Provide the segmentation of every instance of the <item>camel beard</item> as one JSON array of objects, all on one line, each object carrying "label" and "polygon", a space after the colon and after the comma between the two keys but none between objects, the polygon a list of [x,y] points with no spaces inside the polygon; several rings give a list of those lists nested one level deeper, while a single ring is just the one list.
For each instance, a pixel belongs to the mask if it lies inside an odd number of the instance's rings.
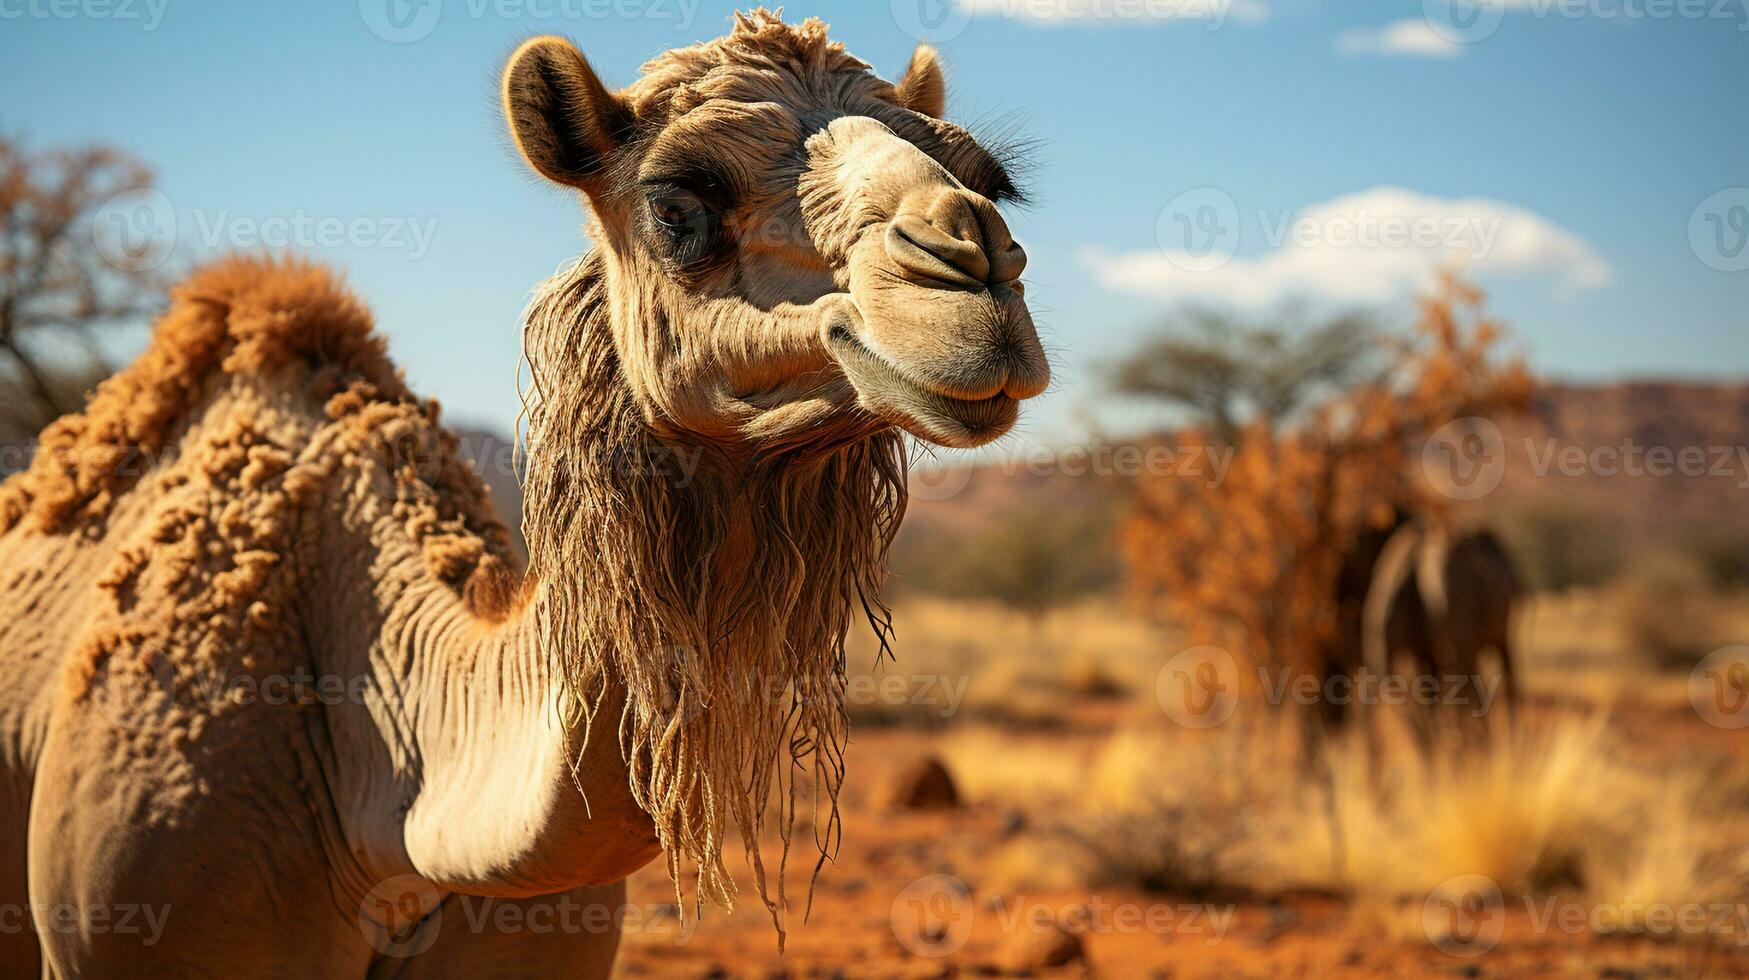
[{"label": "camel beard", "polygon": [[595,711],[611,688],[625,694],[617,732],[635,801],[652,817],[678,892],[683,859],[696,865],[698,898],[732,908],[737,888],[722,859],[730,822],[743,840],[760,895],[782,933],[783,863],[779,863],[776,900],[769,894],[758,842],[768,803],[776,801],[786,859],[798,794],[807,790],[821,864],[834,854],[841,834],[837,806],[847,739],[844,640],[853,612],[866,617],[885,654],[890,636],[889,613],[879,598],[887,547],[905,508],[905,468],[901,439],[891,431],[826,450],[788,452],[752,462],[730,477],[711,447],[670,444],[653,433],[626,380],[610,333],[601,258],[593,252],[542,287],[525,317],[525,351],[534,379],[525,403],[529,450],[523,513],[542,641],[565,686],[569,724],[583,724],[586,739],[603,735]]}]

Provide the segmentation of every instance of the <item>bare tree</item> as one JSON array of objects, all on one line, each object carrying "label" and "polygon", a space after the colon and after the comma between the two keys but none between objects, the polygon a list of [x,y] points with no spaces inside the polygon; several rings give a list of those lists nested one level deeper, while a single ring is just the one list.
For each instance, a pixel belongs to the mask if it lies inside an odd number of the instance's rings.
[{"label": "bare tree", "polygon": [[[1191,309],[1169,323],[1159,336],[1141,346],[1113,370],[1113,386],[1122,395],[1159,402],[1191,410],[1197,424],[1206,425],[1220,444],[1232,445],[1244,423],[1256,417],[1285,423],[1321,395],[1344,389],[1376,370],[1381,347],[1379,334],[1369,317],[1355,313],[1339,314],[1307,327],[1274,327],[1213,310]],[[1290,308],[1272,318],[1290,324],[1302,317]]]},{"label": "bare tree", "polygon": [[0,138],[0,440],[27,440],[57,416],[80,407],[86,390],[110,371],[98,337],[99,328],[136,320],[152,313],[162,304],[163,286],[153,266],[161,256],[101,246],[96,222],[105,205],[124,193],[150,186],[151,170],[124,153],[101,145],[27,153],[12,140]]}]

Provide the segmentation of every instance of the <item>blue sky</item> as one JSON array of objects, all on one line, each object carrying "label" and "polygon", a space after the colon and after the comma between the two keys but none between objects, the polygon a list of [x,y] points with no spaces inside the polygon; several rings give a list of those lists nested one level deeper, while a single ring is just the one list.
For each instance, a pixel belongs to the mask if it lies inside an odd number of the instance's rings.
[{"label": "blue sky", "polygon": [[[1749,277],[1740,243],[1749,206],[1749,0],[1500,0],[1467,35],[1440,4],[1335,3],[1330,0],[1043,0],[880,0],[788,5],[789,16],[816,14],[882,75],[896,76],[920,33],[935,37],[950,71],[950,117],[1016,125],[1039,141],[1031,206],[1013,213],[1016,235],[1030,250],[1029,294],[1058,359],[1060,384],[1025,424],[1024,437],[1050,441],[1073,435],[1099,396],[1100,366],[1187,300],[1264,308],[1288,296],[1395,311],[1450,246],[1466,257],[1539,371],[1566,378],[1749,374]],[[515,412],[516,320],[531,287],[584,245],[575,202],[526,174],[505,140],[493,95],[496,70],[515,41],[538,32],[571,35],[610,84],[630,81],[646,56],[725,31],[730,6],[696,0],[429,0],[407,9],[417,40],[387,41],[384,0],[286,4],[159,0],[0,0],[0,129],[37,145],[97,140],[123,146],[153,166],[176,223],[178,260],[249,240],[250,228],[279,219],[363,224],[315,253],[344,268],[371,305],[415,386],[445,402],[451,418],[508,428]],[[1432,236],[1423,247],[1358,247],[1338,236],[1378,229],[1383,218]]]}]

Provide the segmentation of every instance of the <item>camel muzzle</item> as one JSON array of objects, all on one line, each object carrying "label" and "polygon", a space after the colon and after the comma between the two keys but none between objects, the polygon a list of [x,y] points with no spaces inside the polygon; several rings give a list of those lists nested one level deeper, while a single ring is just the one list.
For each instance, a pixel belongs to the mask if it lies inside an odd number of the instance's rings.
[{"label": "camel muzzle", "polygon": [[853,322],[834,322],[824,331],[825,344],[855,388],[862,407],[921,437],[946,446],[967,447],[985,444],[1007,432],[1018,418],[1018,403],[1045,391],[1051,371],[1025,302],[1021,276],[1027,258],[994,203],[962,185],[937,162],[872,118],[851,117],[836,120],[810,143],[811,171],[802,195],[812,235],[823,256],[838,268],[858,313]]}]

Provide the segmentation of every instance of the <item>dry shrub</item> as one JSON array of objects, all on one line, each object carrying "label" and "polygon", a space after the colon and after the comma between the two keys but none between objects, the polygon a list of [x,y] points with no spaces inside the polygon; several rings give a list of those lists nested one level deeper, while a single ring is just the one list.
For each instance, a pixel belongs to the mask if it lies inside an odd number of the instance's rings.
[{"label": "dry shrub", "polygon": [[1712,587],[1720,592],[1749,587],[1749,527],[1722,527],[1710,525],[1691,529],[1684,537],[1682,547],[1703,569]]},{"label": "dry shrub", "polygon": [[[1692,768],[1685,779],[1631,765],[1604,714],[1549,714],[1496,723],[1485,735],[1442,733],[1429,757],[1399,740],[1370,740],[1354,731],[1324,744],[1328,778],[1303,768],[1291,720],[1257,713],[1205,732],[1155,727],[1126,729],[1112,736],[1079,797],[1070,797],[1056,824],[1003,850],[1003,872],[1009,879],[1061,881],[1067,875],[1085,887],[1122,887],[1187,896],[1316,892],[1347,896],[1362,917],[1376,918],[1395,935],[1425,937],[1418,918],[1423,901],[1445,882],[1460,875],[1487,875],[1509,896],[1557,897],[1566,902],[1624,907],[1737,902],[1749,895],[1749,828],[1742,819],[1743,791],[1730,795],[1728,781]],[[1460,750],[1459,737],[1482,740]],[[1714,928],[1737,929],[1741,923],[1723,921]]]},{"label": "dry shrub", "polygon": [[1534,591],[1559,591],[1602,585],[1618,575],[1624,561],[1618,517],[1603,508],[1560,499],[1536,500],[1507,508],[1501,518],[1502,531]]},{"label": "dry shrub", "polygon": [[1692,556],[1676,551],[1655,552],[1635,564],[1614,587],[1614,598],[1624,637],[1631,651],[1642,656],[1661,669],[1688,671],[1727,639],[1717,622],[1708,570]]},{"label": "dry shrub", "polygon": [[1258,717],[1242,734],[1239,724],[1202,732],[1156,726],[1123,728],[1112,736],[1089,768],[1079,770],[1078,793],[1069,798],[1069,812],[1041,830],[1039,843],[1011,846],[1004,857],[1011,877],[1027,877],[1016,866],[1030,857],[1039,862],[1029,877],[1052,879],[1071,873],[1078,884],[1089,887],[1121,887],[1193,898],[1248,892],[1255,883],[1256,853],[1251,844],[1259,811],[1287,806],[1290,787],[1296,751],[1276,718]]},{"label": "dry shrub", "polygon": [[[1643,810],[1644,821],[1640,832],[1629,840],[1603,838],[1590,843],[1585,865],[1589,872],[1585,890],[1590,902],[1621,907],[1661,904],[1676,908],[1688,904],[1731,904],[1741,899],[1741,867],[1733,876],[1731,859],[1742,860],[1742,851],[1716,838],[1696,808],[1707,796],[1706,789],[1693,778],[1680,780],[1664,798],[1648,801]],[[1733,920],[1717,924],[1722,927],[1741,925]]]},{"label": "dry shrub", "polygon": [[1098,700],[1122,699],[1132,692],[1131,684],[1116,674],[1110,664],[1092,655],[1077,653],[1067,659],[1061,679],[1062,688],[1069,693],[1080,697]]},{"label": "dry shrub", "polygon": [[[903,675],[936,694],[943,679],[963,687],[964,698],[956,711],[944,717],[930,706],[849,703],[853,723],[936,727],[983,721],[1015,728],[1061,728],[1068,720],[1075,701],[1113,699],[1151,686],[1159,667],[1152,653],[1173,641],[1158,625],[1126,612],[1116,599],[1084,599],[1052,609],[1032,623],[995,601],[945,600],[912,594],[894,605],[893,613],[898,658],[880,670]],[[853,671],[875,660],[876,646],[864,637],[851,637],[847,659]],[[853,673],[852,690],[867,682]]]},{"label": "dry shrub", "polygon": [[884,663],[873,668],[848,675],[847,686],[850,692],[845,701],[846,716],[855,728],[884,728],[937,729],[951,722],[953,713],[939,700],[939,685],[932,680],[917,679],[893,672],[891,666]]},{"label": "dry shrub", "polygon": [[[1315,671],[1337,631],[1334,585],[1342,557],[1360,531],[1388,523],[1394,508],[1438,515],[1447,503],[1421,475],[1421,450],[1430,434],[1448,423],[1471,416],[1501,417],[1525,407],[1532,384],[1520,360],[1498,357],[1501,328],[1481,313],[1477,290],[1448,276],[1438,291],[1423,300],[1415,334],[1381,375],[1323,403],[1291,427],[1264,413],[1238,429],[1232,464],[1222,485],[1210,488],[1204,481],[1166,476],[1139,482],[1136,509],[1123,531],[1123,552],[1134,594],[1184,627],[1194,643],[1213,643],[1249,662]],[[1185,448],[1209,448],[1211,435],[1193,428],[1177,439]]]},{"label": "dry shrub", "polygon": [[1090,816],[1087,822],[1059,831],[1078,857],[1082,883],[1091,887],[1127,887],[1153,893],[1198,898],[1232,894],[1237,876],[1230,864],[1239,830],[1235,824],[1218,827],[1205,819],[1205,812],[1193,809],[1191,804],[1160,799],[1139,811],[1101,811]]},{"label": "dry shrub", "polygon": [[[1096,488],[1070,505],[1055,501],[1037,502],[1022,496],[1022,502],[1001,506],[978,521],[936,521],[922,530],[898,536],[891,557],[893,580],[899,590],[953,598],[992,600],[1028,618],[1034,628],[1047,612],[1084,597],[1111,592],[1121,574],[1114,543],[1117,514],[1115,494]],[[993,470],[983,478],[998,477]]]},{"label": "dry shrub", "polygon": [[[1461,875],[1486,875],[1508,896],[1547,896],[1594,908],[1641,909],[1652,903],[1680,906],[1740,902],[1746,894],[1741,870],[1730,863],[1746,843],[1740,808],[1710,796],[1695,773],[1673,780],[1667,771],[1647,771],[1625,763],[1622,746],[1602,713],[1557,715],[1494,723],[1479,751],[1461,751],[1454,736],[1443,737],[1430,757],[1374,758],[1365,739],[1355,735],[1328,744],[1332,794],[1324,803],[1284,814],[1260,861],[1266,880],[1321,887],[1350,895],[1363,915],[1375,915],[1397,935],[1424,935],[1416,925],[1422,904],[1442,883]],[[1741,928],[1733,918],[1707,923],[1709,933]]]},{"label": "dry shrub", "polygon": [[1084,793],[1087,773],[1094,760],[1050,734],[1025,734],[986,727],[975,727],[949,733],[932,743],[958,780],[961,792],[968,801],[1000,805],[1020,805],[1047,813],[1068,804]]},{"label": "dry shrub", "polygon": [[[1582,719],[1567,715],[1547,724],[1492,725],[1480,751],[1462,751],[1456,735],[1443,735],[1430,757],[1374,758],[1364,737],[1346,738],[1330,745],[1329,759],[1335,800],[1336,827],[1318,812],[1302,814],[1296,823],[1309,832],[1288,840],[1280,856],[1313,877],[1322,869],[1331,888],[1370,898],[1423,897],[1445,880],[1463,874],[1484,874],[1509,891],[1531,891],[1579,882],[1584,843],[1624,816],[1617,811],[1628,776],[1608,748],[1602,715]],[[1331,853],[1332,840],[1340,842],[1341,854]]]}]

